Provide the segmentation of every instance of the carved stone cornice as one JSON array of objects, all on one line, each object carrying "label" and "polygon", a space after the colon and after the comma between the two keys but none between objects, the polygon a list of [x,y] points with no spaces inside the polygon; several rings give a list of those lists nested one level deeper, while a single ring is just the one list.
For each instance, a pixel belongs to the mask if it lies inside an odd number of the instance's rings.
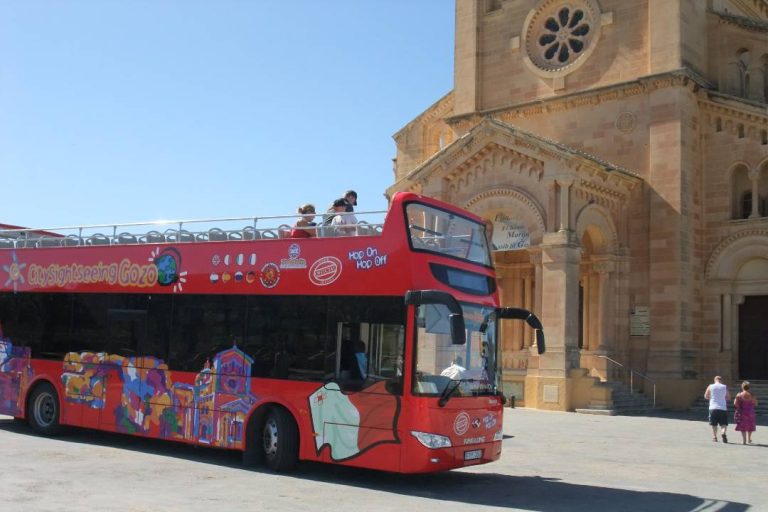
[{"label": "carved stone cornice", "polygon": [[526,174],[534,177],[537,181],[541,180],[543,173],[543,163],[527,154],[521,153],[509,147],[501,145],[495,142],[491,142],[475,153],[468,159],[462,162],[454,168],[449,171],[444,177],[447,181],[454,181],[457,177],[476,166],[485,164],[495,157],[496,162],[491,161],[498,168],[519,174]]},{"label": "carved stone cornice", "polygon": [[586,202],[590,202],[613,210],[625,203],[629,195],[626,191],[622,191],[618,183],[606,183],[602,184],[584,179],[581,179],[573,190],[574,197],[581,199]]},{"label": "carved stone cornice", "polygon": [[[718,23],[723,24],[731,25],[745,30],[764,33],[768,32],[768,21],[743,16],[739,16],[729,13],[712,10],[708,13],[715,15],[718,19]],[[761,12],[764,15],[768,14],[765,9]]]},{"label": "carved stone cornice", "polygon": [[588,153],[531,133],[491,118],[485,118],[468,132],[444,148],[396,183],[387,192],[408,189],[410,183],[425,183],[436,175],[452,180],[485,159],[490,152],[496,150],[506,152],[512,171],[525,172],[539,180],[543,178],[543,162],[547,159],[557,162],[561,171],[566,170],[574,174],[573,178],[598,183],[602,183],[631,191],[643,181],[636,173],[610,163]]},{"label": "carved stone cornice", "polygon": [[740,98],[713,91],[708,91],[706,96],[699,99],[698,104],[703,114],[706,125],[713,131],[719,129],[727,132],[736,133],[736,125],[740,124],[744,125],[746,135],[758,136],[760,131],[768,129],[768,106]]},{"label": "carved stone cornice", "polygon": [[706,89],[712,89],[713,85],[696,72],[686,68],[682,68],[677,70],[644,77],[633,80],[559,96],[535,100],[463,115],[446,117],[445,121],[457,130],[466,127],[467,120],[471,124],[479,119],[490,116],[495,117],[502,121],[509,122],[522,118],[527,118],[549,113],[564,111],[585,106],[593,106],[605,102],[620,100],[630,97],[650,93],[657,90],[673,87],[685,87],[694,94],[701,88]]}]

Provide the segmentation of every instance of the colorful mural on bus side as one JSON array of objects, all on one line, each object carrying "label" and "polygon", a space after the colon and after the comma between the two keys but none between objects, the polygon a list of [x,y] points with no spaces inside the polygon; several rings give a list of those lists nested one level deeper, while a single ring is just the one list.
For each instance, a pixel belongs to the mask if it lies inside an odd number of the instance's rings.
[{"label": "colorful mural on bus side", "polygon": [[[126,357],[109,353],[71,352],[65,356],[61,378],[67,408],[82,407],[100,411],[99,426],[113,425],[116,431],[131,434],[139,434],[224,448],[243,449],[245,422],[260,398],[251,391],[251,357],[234,346],[215,355],[194,378],[193,384],[172,381],[172,374],[163,360],[153,357]],[[309,408],[318,456],[325,446],[330,450],[331,459],[337,461],[350,459],[375,446],[384,443],[399,443],[396,426],[400,405],[398,397],[386,391],[384,381],[374,384],[364,393],[344,393],[335,381],[321,385],[309,397]],[[29,347],[16,347],[0,330],[0,413],[19,417],[23,410],[23,393],[33,378]]]},{"label": "colorful mural on bus side", "polygon": [[23,408],[22,392],[30,381],[32,374],[30,363],[30,349],[26,347],[15,347],[9,338],[3,336],[2,327],[0,325],[0,414],[19,416]]},{"label": "colorful mural on bus side", "polygon": [[[194,384],[172,383],[172,374],[163,360],[153,357],[126,357],[112,354],[88,352],[67,354],[61,378],[67,402],[101,410],[103,414],[111,416],[101,423],[114,423],[116,430],[125,433],[136,433],[227,448],[242,448],[245,421],[248,413],[259,400],[250,390],[250,373],[253,360],[235,346],[215,355],[195,377]],[[120,381],[120,386],[108,387],[106,382],[114,382],[114,377]]]}]

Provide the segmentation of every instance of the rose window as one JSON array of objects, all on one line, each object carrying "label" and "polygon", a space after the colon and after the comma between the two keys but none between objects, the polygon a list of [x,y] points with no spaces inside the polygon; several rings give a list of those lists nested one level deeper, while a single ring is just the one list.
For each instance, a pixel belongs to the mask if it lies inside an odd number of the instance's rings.
[{"label": "rose window", "polygon": [[568,2],[553,0],[543,0],[529,15],[526,20],[524,29],[525,37],[526,62],[533,71],[540,75],[549,77],[562,76],[575,70],[593,51],[600,33],[600,12],[595,0],[572,0]]},{"label": "rose window", "polygon": [[544,58],[550,61],[556,59],[560,63],[565,63],[569,61],[572,55],[576,56],[583,50],[585,45],[584,38],[589,34],[590,28],[589,24],[584,21],[584,12],[580,9],[571,10],[567,7],[563,7],[558,12],[556,17],[548,17],[545,23],[546,32],[539,37],[539,44],[544,50]]}]

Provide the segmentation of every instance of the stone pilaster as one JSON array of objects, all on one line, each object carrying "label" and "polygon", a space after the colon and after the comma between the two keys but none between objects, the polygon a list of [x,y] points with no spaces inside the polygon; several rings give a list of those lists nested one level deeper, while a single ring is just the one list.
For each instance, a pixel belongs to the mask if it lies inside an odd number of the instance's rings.
[{"label": "stone pilaster", "polygon": [[567,381],[572,377],[572,370],[579,369],[578,330],[578,294],[580,250],[571,231],[560,231],[545,234],[541,247],[542,253],[542,294],[541,315],[545,329],[547,350],[545,354],[538,357],[538,367],[534,369],[530,368],[526,382],[526,403],[535,403],[536,407],[555,410],[568,410],[572,408]]}]

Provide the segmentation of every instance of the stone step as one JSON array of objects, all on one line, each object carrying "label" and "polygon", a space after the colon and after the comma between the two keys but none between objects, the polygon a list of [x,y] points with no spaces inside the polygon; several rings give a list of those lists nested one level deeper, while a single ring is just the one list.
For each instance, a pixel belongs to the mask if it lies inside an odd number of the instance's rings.
[{"label": "stone step", "polygon": [[616,411],[613,409],[605,409],[587,408],[581,409],[577,408],[575,412],[580,414],[601,415],[608,416],[617,415]]},{"label": "stone step", "polygon": [[577,413],[585,414],[604,415],[641,415],[649,413],[653,408],[652,400],[638,391],[632,392],[625,385],[620,382],[611,381],[599,383],[603,386],[607,386],[611,388],[611,398],[609,404],[597,403],[590,403],[586,408],[576,409]]}]

